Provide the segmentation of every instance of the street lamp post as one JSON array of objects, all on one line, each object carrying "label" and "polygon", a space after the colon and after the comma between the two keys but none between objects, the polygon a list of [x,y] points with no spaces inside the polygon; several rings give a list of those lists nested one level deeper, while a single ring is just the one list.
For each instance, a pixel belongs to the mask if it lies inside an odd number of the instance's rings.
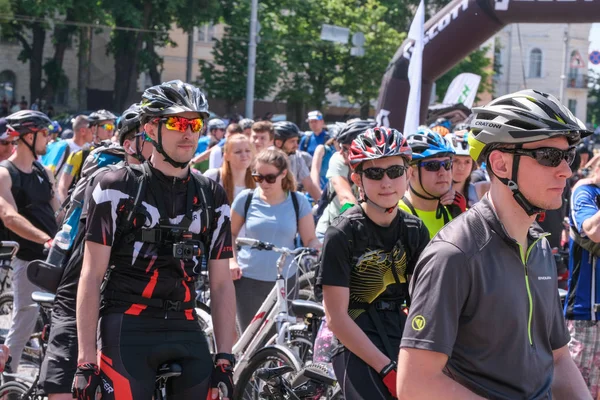
[{"label": "street lamp post", "polygon": [[251,7],[250,32],[249,36],[248,57],[248,71],[247,80],[246,99],[245,116],[248,118],[253,118],[254,110],[253,112],[255,78],[256,62],[256,51],[257,43],[256,39],[257,17],[258,0],[252,0]]}]

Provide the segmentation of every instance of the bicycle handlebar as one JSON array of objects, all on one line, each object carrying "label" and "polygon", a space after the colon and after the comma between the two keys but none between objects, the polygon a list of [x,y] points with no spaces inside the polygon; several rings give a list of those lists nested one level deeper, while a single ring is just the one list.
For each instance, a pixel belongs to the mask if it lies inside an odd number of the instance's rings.
[{"label": "bicycle handlebar", "polygon": [[278,253],[282,253],[294,256],[296,256],[302,253],[308,253],[312,255],[317,255],[319,251],[315,249],[307,247],[301,247],[294,249],[290,249],[283,247],[278,247],[271,243],[259,241],[259,240],[248,238],[236,238],[236,246],[247,246],[258,250],[269,251],[273,251]]},{"label": "bicycle handlebar", "polygon": [[12,259],[16,254],[18,252],[20,247],[18,243],[13,241],[0,241],[0,246],[3,248],[11,248],[10,252],[11,258]]}]

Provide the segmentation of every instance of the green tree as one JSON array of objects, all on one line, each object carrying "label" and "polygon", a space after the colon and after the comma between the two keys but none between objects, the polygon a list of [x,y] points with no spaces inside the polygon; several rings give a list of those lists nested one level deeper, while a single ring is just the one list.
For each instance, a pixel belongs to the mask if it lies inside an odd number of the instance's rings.
[{"label": "green tree", "polygon": [[[1,27],[4,37],[16,39],[21,45],[21,51],[17,59],[24,63],[29,62],[30,84],[30,97],[31,101],[40,97],[42,90],[43,58],[43,54],[46,38],[46,31],[49,26],[46,18],[53,15],[60,5],[61,0],[50,0],[42,2],[34,0],[10,0],[10,15],[17,16],[12,19],[3,19]],[[7,7],[6,2],[3,7]]]},{"label": "green tree", "polygon": [[[235,105],[246,98],[246,82],[248,71],[248,40],[250,25],[250,1],[243,1],[223,7],[227,10],[223,20],[226,24],[223,38],[214,42],[212,62],[201,60],[200,64],[201,74],[198,78],[198,83],[207,93],[211,97],[218,98],[225,101],[227,113],[240,112],[234,109]],[[280,51],[280,47],[275,40],[274,27],[278,4],[278,1],[261,1],[259,5],[258,18],[261,28],[259,35],[260,41],[257,46],[255,82],[255,98],[260,99],[269,96],[278,82],[281,71],[278,55]]]},{"label": "green tree", "polygon": [[486,91],[493,92],[493,82],[492,78],[494,73],[493,65],[493,61],[489,56],[488,58],[489,47],[487,46],[474,51],[436,81],[436,94],[441,101],[444,97],[450,84],[455,77],[462,73],[473,73],[481,76],[481,82],[478,89],[478,94]]},{"label": "green tree", "polygon": [[168,33],[174,24],[188,32],[195,27],[214,18],[214,10],[219,9],[215,0],[105,0],[102,5],[112,17],[112,22],[116,27],[134,28],[130,30],[122,29],[116,29],[112,31],[109,49],[115,59],[114,109],[120,110],[139,100],[137,93],[137,80],[140,72],[153,71],[155,76],[163,60],[156,54],[155,47],[161,47],[173,43],[170,39]]},{"label": "green tree", "polygon": [[327,95],[333,92],[332,88],[333,82],[337,75],[337,69],[340,64],[340,49],[342,45],[320,40],[321,24],[346,24],[345,20],[347,8],[343,0],[290,0],[287,6],[287,12],[280,15],[280,41],[283,47],[282,56],[285,67],[280,90],[276,98],[286,101],[288,110],[291,114],[291,119],[298,122],[303,119],[307,106],[317,109],[322,109],[327,102]]},{"label": "green tree", "polygon": [[588,97],[591,101],[588,103],[587,112],[587,122],[590,122],[596,126],[600,124],[600,73],[590,69],[588,72],[588,89],[589,87]]},{"label": "green tree", "polygon": [[383,18],[389,14],[387,7],[383,6],[376,0],[369,0],[359,7],[348,7],[346,12],[352,21],[349,26],[352,32],[365,32],[364,56],[359,57],[351,56],[349,46],[341,51],[339,74],[334,80],[333,89],[341,95],[347,97],[349,101],[358,104],[361,110],[360,114],[361,118],[368,118],[371,102],[377,98],[382,77],[391,58],[406,35],[397,31]]}]

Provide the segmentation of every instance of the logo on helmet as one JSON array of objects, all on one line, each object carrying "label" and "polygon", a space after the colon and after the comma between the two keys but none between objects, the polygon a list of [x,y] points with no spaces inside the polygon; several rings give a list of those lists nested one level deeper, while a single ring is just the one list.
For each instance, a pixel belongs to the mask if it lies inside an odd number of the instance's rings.
[{"label": "logo on helmet", "polygon": [[499,124],[487,121],[475,121],[474,125],[478,126],[482,126],[491,128],[500,129],[502,126]]}]

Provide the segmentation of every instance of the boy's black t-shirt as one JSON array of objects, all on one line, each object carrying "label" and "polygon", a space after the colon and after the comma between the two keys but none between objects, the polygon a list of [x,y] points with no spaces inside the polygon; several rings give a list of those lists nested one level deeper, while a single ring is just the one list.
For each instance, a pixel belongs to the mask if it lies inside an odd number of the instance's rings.
[{"label": "boy's black t-shirt", "polygon": [[[350,291],[349,315],[379,348],[383,349],[383,345],[373,321],[363,307],[358,307],[355,303],[372,303],[376,301],[393,301],[399,303],[408,299],[408,280],[413,271],[419,256],[429,240],[428,230],[419,219],[401,210],[388,228],[378,225],[368,218],[359,206],[354,206],[339,216],[328,229],[325,236],[321,262],[321,270],[319,280],[322,285],[348,287]],[[406,316],[398,307],[397,311],[377,311],[393,346],[399,345]],[[395,268],[400,284],[396,282],[392,268]]]}]

